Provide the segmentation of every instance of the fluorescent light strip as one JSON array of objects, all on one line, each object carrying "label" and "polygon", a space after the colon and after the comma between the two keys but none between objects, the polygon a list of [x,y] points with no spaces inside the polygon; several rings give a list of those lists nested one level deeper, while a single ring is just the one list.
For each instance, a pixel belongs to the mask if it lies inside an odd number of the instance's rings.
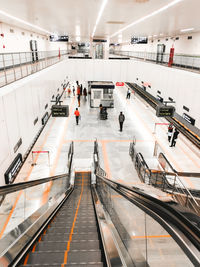
[{"label": "fluorescent light strip", "polygon": [[53,34],[52,33],[40,27],[25,21],[21,19],[11,15],[1,10],[0,11],[0,15],[2,15],[6,17],[14,20],[21,23],[36,29],[40,31],[42,31],[49,34]]},{"label": "fluorescent light strip", "polygon": [[103,2],[100,9],[96,22],[93,30],[92,37],[93,37],[96,30],[96,28],[98,24],[103,12],[108,0],[103,0]]},{"label": "fluorescent light strip", "polygon": [[183,29],[179,31],[184,32],[192,31],[195,29],[193,28],[189,28],[187,29]]},{"label": "fluorescent light strip", "polygon": [[173,6],[178,3],[184,0],[174,0],[174,1],[169,4],[168,4],[165,6],[155,11],[150,14],[143,17],[137,20],[126,26],[120,30],[111,35],[110,37],[113,37],[127,29],[139,23],[144,21],[145,20],[158,14]]}]

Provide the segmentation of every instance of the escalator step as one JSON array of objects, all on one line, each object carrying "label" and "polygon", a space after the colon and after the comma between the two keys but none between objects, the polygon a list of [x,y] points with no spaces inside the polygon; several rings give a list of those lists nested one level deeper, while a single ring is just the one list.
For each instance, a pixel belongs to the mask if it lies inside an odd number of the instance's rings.
[{"label": "escalator step", "polygon": [[[102,258],[100,250],[89,250],[85,251],[81,250],[73,250],[68,252],[68,263],[80,264],[81,263],[88,263],[101,262],[101,258]],[[45,264],[49,266],[49,264],[59,264],[63,263],[64,255],[65,252],[55,252],[54,250],[54,253],[50,252],[35,252],[30,254],[28,260],[28,264]]]},{"label": "escalator step", "polygon": [[[91,233],[97,232],[97,230],[96,226],[79,226],[77,227],[75,223],[74,232],[74,233],[78,233],[82,232],[86,233],[87,232],[93,232]],[[51,227],[50,229],[49,227],[46,234],[51,233],[58,233],[56,234],[63,233],[70,233],[71,229],[71,227],[63,227],[65,228],[59,227]]]},{"label": "escalator step", "polygon": [[[66,241],[66,240],[68,241],[70,233],[66,234],[60,234],[62,233],[58,234],[53,233],[51,234],[47,234],[42,236],[42,240],[47,241]],[[96,231],[96,233],[92,233],[88,232],[89,233],[77,233],[79,234],[74,233],[72,238],[74,239],[72,240],[98,240],[98,235]]]},{"label": "escalator step", "polygon": [[101,251],[80,251],[70,250],[68,253],[68,263],[84,263],[101,262],[102,258]]},{"label": "escalator step", "polygon": [[[48,241],[43,241],[45,242],[39,242],[36,247],[35,251],[62,251],[66,250],[67,246],[67,240],[66,242],[52,241],[46,242]],[[87,240],[78,241],[80,240],[74,240],[76,241],[72,241],[70,245],[70,249],[75,250],[83,250],[87,247],[88,250],[94,249],[92,250],[97,250],[100,248],[99,245],[99,241],[97,240],[91,241]],[[87,246],[86,244],[87,241]]]},{"label": "escalator step", "polygon": [[[89,263],[73,264],[69,264],[63,266],[65,267],[102,267],[104,266],[102,262],[95,262],[93,263]],[[24,267],[48,267],[46,266],[51,267],[59,267],[62,265],[60,264],[49,265],[44,264],[34,265],[30,264],[26,264],[26,265],[21,266]]]},{"label": "escalator step", "polygon": [[[72,226],[72,222],[54,222],[56,221],[52,222],[50,225],[50,228],[63,227],[70,227]],[[75,227],[77,226],[78,228],[79,224],[81,226],[96,226],[97,223],[96,220],[92,220],[90,221],[76,221],[75,226]]]}]

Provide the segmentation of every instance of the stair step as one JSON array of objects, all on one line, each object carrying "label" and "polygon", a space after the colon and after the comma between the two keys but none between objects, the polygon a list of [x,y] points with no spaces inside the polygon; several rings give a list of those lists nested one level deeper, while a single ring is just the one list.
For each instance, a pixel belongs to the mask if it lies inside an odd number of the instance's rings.
[{"label": "stair step", "polygon": [[[45,234],[54,233],[70,233],[72,227],[51,227],[47,229],[47,233]],[[82,226],[76,227],[76,224],[73,231],[74,231],[74,233],[86,232],[84,233],[89,232],[97,232],[97,227],[95,226]]]},{"label": "stair step", "polygon": [[[68,241],[70,233],[66,234],[61,234],[63,233],[57,234],[54,233],[50,234],[50,233],[42,236],[42,240],[47,241]],[[72,240],[98,240],[98,236],[97,232],[93,233],[90,232],[86,233],[88,232],[84,233],[74,233],[72,237]]]},{"label": "stair step", "polygon": [[100,250],[94,251],[83,251],[79,250],[75,251],[71,250],[68,253],[68,263],[85,263],[100,262],[102,261],[102,257],[101,252]]},{"label": "stair step", "polygon": [[[73,264],[69,264],[63,266],[65,267],[102,267],[104,266],[102,262],[95,262],[93,263],[89,263]],[[45,264],[34,265],[30,264],[27,264],[22,266],[23,267],[47,267],[47,265]],[[49,265],[48,263],[48,267],[60,267],[61,265],[62,264],[57,264]]]},{"label": "stair step", "polygon": [[[93,220],[89,221],[76,221],[75,226],[76,227],[81,226],[85,227],[83,226],[96,226],[97,224],[96,220]],[[72,222],[54,222],[56,221],[52,222],[50,225],[50,228],[59,227],[72,227]]]},{"label": "stair step", "polygon": [[[68,242],[51,241],[47,242],[48,241],[38,242],[35,251],[51,251],[55,252],[56,251],[61,251],[59,252],[66,250]],[[73,241],[72,239],[72,241],[70,244],[70,250],[84,250],[86,247],[88,251],[89,250],[93,249],[94,250],[98,250],[99,248],[99,241],[97,240],[92,241],[88,240],[86,241],[84,240],[81,241],[77,240]],[[86,243],[87,242],[87,245]]]}]

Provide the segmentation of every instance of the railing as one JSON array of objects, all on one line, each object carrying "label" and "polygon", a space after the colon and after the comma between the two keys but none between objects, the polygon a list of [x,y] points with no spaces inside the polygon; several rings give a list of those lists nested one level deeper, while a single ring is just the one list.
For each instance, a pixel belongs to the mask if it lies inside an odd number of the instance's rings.
[{"label": "railing", "polygon": [[6,53],[0,54],[0,87],[4,86],[10,83],[25,77],[36,72],[48,67],[58,62],[67,55],[68,51],[64,50],[59,51],[42,51],[26,52],[10,53]]},{"label": "railing", "polygon": [[[134,163],[135,168],[141,181],[147,184],[151,185],[160,189],[165,192],[171,193],[174,199],[178,200],[180,204],[193,210],[196,214],[200,214],[200,206],[193,195],[192,195],[190,191],[183,183],[178,174],[166,158],[164,154],[160,153],[158,157],[158,161],[160,162],[161,166],[165,166],[165,170],[162,171],[158,170],[154,170],[149,168],[141,153],[137,152],[135,148],[135,141],[130,143],[129,154],[131,158]],[[183,172],[181,176],[184,176]],[[195,173],[196,177],[198,175]]]},{"label": "railing", "polygon": [[[15,258],[25,245],[29,243],[33,237],[38,231],[49,219],[66,197],[66,195],[70,194],[73,187],[70,180],[70,176],[73,154],[73,141],[70,146],[67,162],[68,168],[68,173],[51,177],[11,185],[0,187],[0,196],[6,196],[0,206],[0,261],[3,265],[1,266],[8,266],[11,261],[15,259]],[[6,259],[5,264],[3,264],[4,260],[2,259]]]},{"label": "railing", "polygon": [[[166,53],[160,54],[149,52],[126,51],[115,51],[111,53],[121,56],[126,56],[142,60],[154,62],[159,64],[168,65],[169,59],[170,54]],[[172,66],[174,66],[187,69],[188,70],[196,70],[200,71],[200,55],[191,55],[179,54],[175,54],[173,58],[173,62]]]},{"label": "railing", "polygon": [[[182,260],[182,266],[198,266],[200,263],[200,255],[199,250],[200,248],[199,229],[190,222],[182,215],[171,207],[170,204],[161,201],[133,188],[116,182],[107,178],[104,171],[100,167],[100,163],[98,162],[96,170],[96,190],[101,203],[103,204],[106,215],[111,221],[114,226],[122,244],[132,261],[129,266],[134,266],[140,264],[143,266],[162,266],[163,262],[162,254],[156,253],[156,249],[159,253],[161,243],[163,248],[168,256],[165,260],[166,266],[175,265],[178,258]],[[158,237],[152,242],[154,243],[153,250],[149,240],[154,236]],[[94,150],[98,153],[97,149]],[[119,246],[122,247],[120,242]]]}]

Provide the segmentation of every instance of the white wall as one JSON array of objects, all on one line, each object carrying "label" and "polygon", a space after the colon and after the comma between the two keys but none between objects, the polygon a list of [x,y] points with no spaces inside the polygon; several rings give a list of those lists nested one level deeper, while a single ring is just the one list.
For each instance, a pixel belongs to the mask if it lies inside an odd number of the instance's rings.
[{"label": "white wall", "polygon": [[[65,70],[63,67],[63,61],[57,64],[7,86],[2,87],[0,91],[0,186],[5,184],[4,173],[18,153],[24,155],[37,134],[42,125],[41,120],[46,111],[50,112],[52,96],[54,94],[55,96],[62,91],[61,85],[66,77]],[[22,139],[22,144],[16,153],[14,153],[14,147],[21,137]],[[33,122],[38,116],[38,121],[35,126]],[[46,104],[48,104],[48,108],[44,109]],[[59,92],[56,91],[60,88]]]},{"label": "white wall", "polygon": [[[141,81],[150,83],[152,87],[146,90],[155,96],[157,95],[157,90],[161,91],[161,95],[165,100],[169,97],[173,98],[176,102],[176,110],[181,116],[184,111],[183,105],[187,106],[190,110],[188,114],[196,120],[196,127],[200,128],[200,110],[199,106],[200,94],[200,75],[196,73],[179,70],[141,61],[129,60],[107,60],[77,59],[67,59],[50,67],[7,86],[2,87],[0,91],[0,185],[4,185],[4,173],[17,154],[20,153],[24,154],[36,135],[41,126],[41,119],[45,112],[45,106],[48,102],[48,111],[50,107],[50,101],[53,94],[57,95],[57,88],[59,88],[67,75],[69,80],[76,81],[92,81],[135,82],[141,85]],[[13,148],[21,137],[23,143],[15,154]],[[38,116],[38,123],[34,126],[33,122]]]},{"label": "white wall", "polygon": [[[154,39],[153,43],[151,42],[151,38],[148,43],[149,44],[133,44],[135,45],[128,44],[120,46],[116,46],[115,49],[117,52],[118,50],[125,51],[138,51],[153,52],[157,53],[157,45],[160,44],[165,44],[166,46],[166,53],[169,53],[172,46],[173,45],[175,49],[175,53],[180,54],[178,53],[185,54],[196,55],[200,55],[200,33],[188,33],[185,35],[176,35],[178,36],[172,38],[168,37],[165,37],[159,38],[160,42],[158,42],[158,39]],[[192,39],[190,40],[187,39],[188,36],[192,36]],[[175,40],[176,37],[179,37],[179,40]],[[168,39],[168,41],[165,40]]]},{"label": "white wall", "polygon": [[[67,43],[63,42],[50,42],[48,36],[39,34],[32,32],[10,25],[2,23],[0,23],[0,34],[4,34],[4,37],[0,36],[0,53],[21,52],[30,52],[30,40],[36,40],[38,45],[38,51],[42,51],[59,50],[59,48],[62,50],[67,50]],[[14,32],[10,32],[11,28]],[[5,48],[2,47],[5,46]]]},{"label": "white wall", "polygon": [[200,128],[200,110],[199,106],[200,94],[200,75],[197,73],[170,68],[147,62],[131,60],[92,60],[88,59],[84,60],[72,59],[64,61],[66,65],[66,72],[70,80],[103,81],[111,81],[115,82],[119,81],[128,82],[135,82],[142,86],[141,81],[146,82],[151,84],[151,88],[147,88],[148,92],[157,97],[157,90],[161,91],[161,96],[167,101],[169,96],[176,101],[176,110],[180,115],[184,114],[183,105],[190,109],[189,114],[187,111],[186,113],[196,120],[195,126]]}]

